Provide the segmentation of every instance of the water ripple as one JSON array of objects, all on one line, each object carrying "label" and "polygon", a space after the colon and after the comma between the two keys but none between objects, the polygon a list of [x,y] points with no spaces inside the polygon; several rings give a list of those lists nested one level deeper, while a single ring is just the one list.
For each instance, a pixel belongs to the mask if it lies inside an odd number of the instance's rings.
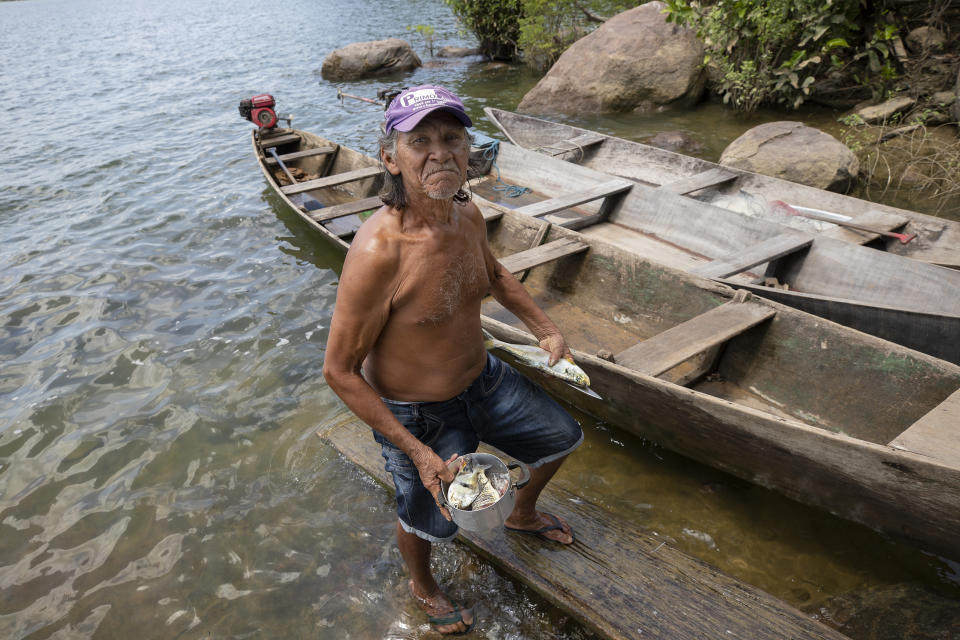
[{"label": "water ripple", "polygon": [[[318,71],[326,52],[353,41],[409,36],[406,25],[430,24],[441,44],[469,45],[443,0],[291,1],[282,5],[244,0],[103,3],[96,0],[0,2],[4,83],[17,97],[7,103],[6,153],[0,156],[0,536],[0,636],[5,638],[182,637],[423,637],[427,625],[407,595],[404,573],[394,545],[394,512],[389,495],[313,436],[317,425],[339,418],[344,408],[323,381],[321,370],[341,259],[267,189],[250,153],[249,124],[239,120],[237,101],[256,93],[271,91],[299,125],[371,153],[381,113],[367,105],[336,102],[336,86],[321,81]],[[442,580],[476,588],[494,611],[487,636],[508,638],[586,638],[584,632],[460,548],[447,548],[438,555]],[[496,95],[514,96],[522,73],[454,64],[418,70],[406,77],[343,83],[347,92],[370,96],[386,84],[487,84],[492,96],[471,101],[472,115]]]}]

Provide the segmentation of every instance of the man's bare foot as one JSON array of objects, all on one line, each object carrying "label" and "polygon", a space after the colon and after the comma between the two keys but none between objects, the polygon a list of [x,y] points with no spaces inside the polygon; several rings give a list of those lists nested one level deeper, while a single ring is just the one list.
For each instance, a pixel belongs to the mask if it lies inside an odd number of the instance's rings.
[{"label": "man's bare foot", "polygon": [[411,595],[417,600],[421,609],[427,614],[432,628],[442,634],[458,634],[467,632],[473,627],[474,615],[473,609],[464,609],[449,599],[439,587],[432,594],[422,595],[418,593],[413,581],[411,579],[408,584]]},{"label": "man's bare foot", "polygon": [[570,544],[574,542],[574,533],[566,521],[550,513],[536,511],[531,518],[522,518],[513,513],[504,523],[505,528],[511,531],[533,534],[543,538],[563,544]]}]

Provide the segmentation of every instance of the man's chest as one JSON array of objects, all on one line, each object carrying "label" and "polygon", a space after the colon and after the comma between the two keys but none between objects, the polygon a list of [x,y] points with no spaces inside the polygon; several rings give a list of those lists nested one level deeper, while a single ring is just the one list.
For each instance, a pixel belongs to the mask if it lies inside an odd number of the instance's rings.
[{"label": "man's chest", "polygon": [[393,314],[398,314],[407,322],[418,324],[436,324],[445,322],[468,306],[473,307],[488,293],[490,285],[483,257],[478,247],[462,246],[412,252],[405,261],[402,284],[393,304]]}]

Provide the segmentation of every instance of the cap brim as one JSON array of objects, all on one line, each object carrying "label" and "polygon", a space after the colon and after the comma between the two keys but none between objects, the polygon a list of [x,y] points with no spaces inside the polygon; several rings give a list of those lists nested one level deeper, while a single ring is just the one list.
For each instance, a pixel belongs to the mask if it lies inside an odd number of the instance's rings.
[{"label": "cap brim", "polygon": [[408,132],[415,128],[426,116],[439,111],[444,111],[456,116],[465,127],[473,127],[472,121],[466,113],[446,106],[440,106],[435,108],[414,113],[394,124],[391,128],[402,132]]}]

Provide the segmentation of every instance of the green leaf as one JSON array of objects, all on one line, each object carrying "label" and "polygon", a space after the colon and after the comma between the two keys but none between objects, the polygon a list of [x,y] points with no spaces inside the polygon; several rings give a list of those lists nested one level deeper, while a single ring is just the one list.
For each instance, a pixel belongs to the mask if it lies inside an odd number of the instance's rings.
[{"label": "green leaf", "polygon": [[846,40],[841,37],[829,39],[824,45],[824,52],[837,48],[846,48],[850,46]]}]

